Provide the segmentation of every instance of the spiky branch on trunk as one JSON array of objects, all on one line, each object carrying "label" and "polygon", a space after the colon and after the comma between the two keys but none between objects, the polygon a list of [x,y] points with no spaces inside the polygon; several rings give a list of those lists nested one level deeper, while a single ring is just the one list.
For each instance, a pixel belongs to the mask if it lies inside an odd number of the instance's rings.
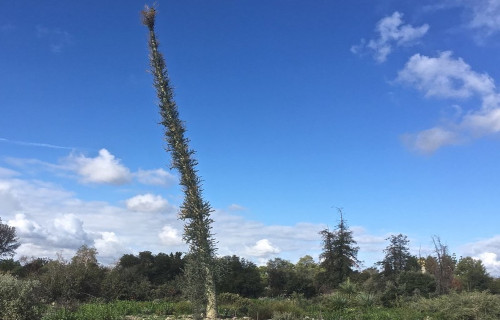
[{"label": "spiky branch on trunk", "polygon": [[[186,129],[180,120],[176,104],[173,98],[173,91],[169,84],[169,80],[164,58],[158,50],[158,44],[154,30],[156,9],[147,7],[142,11],[143,23],[149,28],[149,41],[151,70],[154,76],[154,83],[159,100],[160,113],[162,118],[161,124],[165,127],[165,135],[168,146],[167,150],[172,154],[172,167],[178,170],[181,176],[180,181],[185,197],[181,209],[180,218],[185,221],[184,232],[184,239],[189,245],[190,253],[186,270],[189,283],[196,287],[191,295],[194,305],[203,306],[206,310],[206,318],[214,320],[217,316],[216,297],[214,275],[215,242],[211,230],[212,221],[210,214],[212,210],[210,204],[202,199],[201,179],[198,177],[196,168],[197,162],[193,157],[194,151],[188,148],[189,140],[185,136]],[[195,316],[199,317],[199,310],[195,309]]]}]

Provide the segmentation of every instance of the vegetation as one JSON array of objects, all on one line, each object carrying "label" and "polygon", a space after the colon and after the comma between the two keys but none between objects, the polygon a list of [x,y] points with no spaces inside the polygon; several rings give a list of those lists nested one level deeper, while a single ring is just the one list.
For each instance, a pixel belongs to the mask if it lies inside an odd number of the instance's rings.
[{"label": "vegetation", "polygon": [[7,256],[12,256],[19,245],[17,237],[16,238],[15,228],[10,226],[6,224],[3,224],[0,218],[0,258]]},{"label": "vegetation", "polygon": [[177,106],[173,98],[173,90],[169,83],[169,79],[164,58],[158,50],[158,45],[154,29],[156,12],[154,8],[147,7],[142,12],[144,25],[149,28],[149,42],[151,66],[151,70],[154,76],[154,82],[159,100],[160,113],[162,118],[161,122],[165,128],[165,135],[172,158],[172,167],[178,170],[181,175],[180,180],[185,196],[181,209],[181,219],[186,221],[184,229],[184,238],[189,245],[190,251],[186,261],[185,271],[188,275],[185,279],[187,286],[187,292],[193,302],[195,310],[194,314],[198,317],[205,308],[207,319],[217,319],[217,305],[216,298],[214,261],[215,257],[215,241],[211,232],[212,219],[210,217],[211,207],[209,203],[203,200],[202,193],[201,180],[198,176],[196,168],[197,162],[193,156],[195,152],[188,147],[189,140],[185,137],[185,128],[179,117]]},{"label": "vegetation", "polygon": [[354,268],[358,266],[359,262],[357,258],[359,247],[356,247],[356,242],[353,238],[352,233],[349,229],[343,217],[343,213],[341,209],[338,209],[340,216],[340,220],[336,230],[332,232],[328,228],[321,231],[320,234],[323,240],[323,251],[320,256],[322,260],[321,266],[323,270],[320,274],[321,278],[321,282],[324,286],[324,290],[327,290],[338,287],[338,285],[348,279],[354,272]]},{"label": "vegetation", "polygon": [[[285,259],[275,258],[268,261],[267,265],[259,267],[247,260],[234,256],[215,258],[214,263],[220,271],[216,279],[220,292],[218,310],[220,317],[249,317],[253,319],[302,319],[306,317],[321,319],[497,319],[500,315],[499,279],[493,279],[487,273],[481,261],[468,257],[461,258],[456,264],[452,255],[446,254],[453,267],[453,272],[447,275],[449,282],[449,293],[443,294],[440,290],[438,281],[439,259],[443,260],[445,249],[440,248],[441,259],[437,255],[419,259],[411,255],[407,249],[409,243],[405,235],[395,235],[387,239],[389,243],[379,269],[351,270],[348,277],[336,286],[325,286],[324,264],[317,262],[310,256],[304,256],[295,264]],[[7,259],[0,261],[0,319],[156,319],[193,314],[194,303],[186,293],[185,282],[188,275],[184,272],[188,256],[178,252],[169,254],[144,251],[136,255],[124,254],[115,267],[104,267],[97,262],[97,250],[83,245],[70,260],[60,258],[53,260],[37,258]],[[344,232],[348,232],[345,222],[341,219]],[[419,260],[423,267],[414,264]]]},{"label": "vegetation", "polygon": [[[159,51],[154,29],[156,10],[148,7],[143,11],[143,23],[148,27],[151,65],[167,142],[173,165],[181,174],[180,182],[185,195],[180,217],[185,221],[184,238],[189,245],[189,253],[153,253],[149,251],[123,255],[114,267],[105,267],[98,263],[96,248],[81,246],[71,259],[22,258],[16,261],[12,257],[19,244],[14,228],[0,222],[0,320],[76,320],[161,319],[187,316],[201,318],[204,311],[206,319],[245,317],[253,319],[289,320],[310,318],[319,319],[500,319],[500,280],[490,277],[481,261],[470,257],[456,259],[437,236],[433,236],[434,254],[424,258],[410,254],[408,237],[402,234],[389,236],[384,259],[371,268],[360,270],[356,243],[340,209],[340,220],[334,231],[327,229],[320,231],[323,247],[319,263],[307,254],[296,263],[277,257],[260,266],[237,256],[215,257],[215,241],[211,232],[210,204],[203,200],[201,181],[197,174],[193,150],[189,149],[184,126],[180,120],[163,57]],[[220,290],[217,296],[215,286]]]}]

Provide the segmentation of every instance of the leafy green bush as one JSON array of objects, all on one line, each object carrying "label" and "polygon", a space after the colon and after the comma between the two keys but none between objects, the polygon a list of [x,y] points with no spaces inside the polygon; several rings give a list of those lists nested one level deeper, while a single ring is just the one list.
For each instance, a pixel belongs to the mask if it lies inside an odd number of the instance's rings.
[{"label": "leafy green bush", "polygon": [[0,316],[2,320],[28,320],[37,319],[41,316],[40,293],[39,295],[40,284],[38,281],[32,280],[19,280],[8,274],[0,274]]}]

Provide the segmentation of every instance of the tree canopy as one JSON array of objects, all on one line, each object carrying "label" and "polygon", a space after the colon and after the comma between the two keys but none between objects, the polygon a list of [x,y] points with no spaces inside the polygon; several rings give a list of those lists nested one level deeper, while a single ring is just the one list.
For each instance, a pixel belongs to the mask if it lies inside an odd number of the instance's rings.
[{"label": "tree canopy", "polygon": [[16,250],[20,245],[17,237],[15,228],[1,222],[2,221],[0,217],[0,259],[3,257],[13,256]]}]

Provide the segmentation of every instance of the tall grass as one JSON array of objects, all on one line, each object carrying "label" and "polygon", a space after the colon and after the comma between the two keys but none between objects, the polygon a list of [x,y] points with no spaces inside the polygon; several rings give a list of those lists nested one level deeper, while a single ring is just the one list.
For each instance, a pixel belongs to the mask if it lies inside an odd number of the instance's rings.
[{"label": "tall grass", "polygon": [[51,307],[46,313],[42,320],[119,320],[129,315],[148,315],[165,316],[177,314],[184,314],[189,313],[191,308],[189,303],[184,302],[172,303],[174,302],[156,301],[143,302],[137,301],[117,301],[110,303],[105,303],[97,302],[84,304],[80,306],[75,310],[71,310],[66,308]]},{"label": "tall grass", "polygon": [[[351,320],[458,320],[495,320],[500,319],[500,296],[481,292],[454,294],[446,295],[431,299],[420,298],[410,302],[403,302],[400,306],[391,308],[383,307],[377,297],[366,293],[349,294],[337,292],[330,295],[326,295],[309,300],[300,297],[286,298],[270,298],[250,299],[241,297],[235,294],[222,294],[219,298],[219,315],[224,318],[243,317],[249,317],[255,320],[271,319],[276,320],[301,320],[307,318],[321,320],[332,320],[336,319]],[[84,304],[74,310],[52,307],[46,313],[43,320],[122,320],[129,316],[140,316],[140,319],[164,319],[168,316],[179,316],[192,314],[192,305],[186,301],[176,302],[154,301],[149,302],[127,301],[117,301],[110,303],[97,302]]]}]

